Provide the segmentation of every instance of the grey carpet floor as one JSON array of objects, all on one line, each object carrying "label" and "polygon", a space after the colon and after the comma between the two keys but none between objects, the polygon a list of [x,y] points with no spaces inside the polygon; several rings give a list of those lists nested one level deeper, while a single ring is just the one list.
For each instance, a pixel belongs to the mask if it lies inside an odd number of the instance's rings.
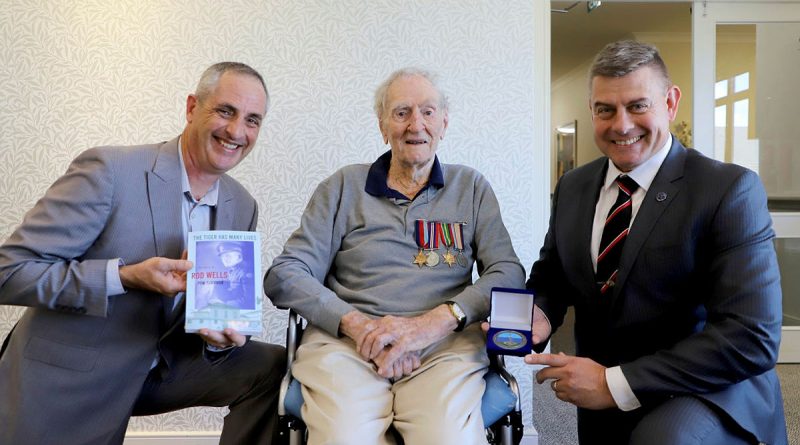
[{"label": "grey carpet floor", "polygon": [[[547,384],[538,385],[534,380],[533,389],[534,410],[533,415],[534,425],[538,432],[540,445],[577,445],[576,410],[573,405],[558,400]],[[777,366],[777,371],[781,382],[786,420],[790,445],[800,445],[800,364],[782,364]],[[572,318],[568,316],[564,326],[562,326],[552,340],[551,351],[556,352],[564,352],[568,354],[574,354],[574,349],[572,337]]]}]

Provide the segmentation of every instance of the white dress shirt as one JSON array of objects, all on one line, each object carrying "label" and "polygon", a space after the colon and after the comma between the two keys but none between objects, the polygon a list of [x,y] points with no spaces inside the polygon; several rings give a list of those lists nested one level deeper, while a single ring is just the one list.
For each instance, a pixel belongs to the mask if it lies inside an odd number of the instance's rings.
[{"label": "white dress shirt", "polygon": [[[591,242],[591,256],[595,272],[597,268],[597,258],[604,226],[608,213],[617,199],[618,189],[615,184],[615,179],[621,174],[625,174],[635,180],[639,187],[632,195],[632,207],[631,226],[635,219],[642,202],[656,175],[667,155],[672,144],[672,136],[670,135],[665,144],[649,159],[631,171],[626,173],[621,172],[609,158],[607,173],[596,205]],[[612,396],[619,409],[623,411],[629,411],[639,408],[641,404],[631,389],[622,371],[620,366],[606,368],[606,381]]]}]

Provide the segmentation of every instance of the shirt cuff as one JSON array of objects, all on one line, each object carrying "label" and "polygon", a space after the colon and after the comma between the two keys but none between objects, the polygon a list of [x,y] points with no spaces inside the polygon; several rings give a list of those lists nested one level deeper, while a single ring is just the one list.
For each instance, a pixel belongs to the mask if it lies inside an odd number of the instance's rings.
[{"label": "shirt cuff", "polygon": [[623,411],[630,411],[641,407],[641,404],[633,392],[622,371],[620,366],[616,366],[605,369],[606,380],[609,390],[618,408]]},{"label": "shirt cuff", "polygon": [[124,265],[124,262],[119,258],[108,260],[106,268],[106,297],[127,293],[126,292],[121,282],[119,274],[119,268]]},{"label": "shirt cuff", "polygon": [[550,333],[551,338],[552,336],[552,324],[546,314],[539,308],[544,318],[548,325]]},{"label": "shirt cuff", "polygon": [[234,348],[236,346],[234,345],[233,345],[222,348],[217,347],[207,343],[205,345],[206,349],[210,352],[223,352]]}]

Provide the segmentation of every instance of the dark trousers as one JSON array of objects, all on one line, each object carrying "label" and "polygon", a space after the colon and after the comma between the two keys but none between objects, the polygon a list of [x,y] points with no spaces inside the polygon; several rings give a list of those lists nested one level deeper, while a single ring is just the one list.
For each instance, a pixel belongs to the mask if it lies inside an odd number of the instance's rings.
[{"label": "dark trousers", "polygon": [[653,408],[641,408],[628,412],[613,409],[597,411],[578,409],[578,431],[580,445],[600,444],[607,445],[620,444],[645,445],[741,445],[758,443],[754,437],[734,422],[727,414],[716,407],[696,397],[690,396],[682,396],[669,399]]},{"label": "dark trousers", "polygon": [[[250,340],[245,346],[231,351],[226,358],[212,364],[200,354],[182,358],[177,357],[166,377],[157,367],[148,375],[132,413],[133,416],[153,415],[196,406],[229,407],[230,413],[225,417],[220,443],[233,445],[254,444],[271,444],[277,432],[277,405],[280,381],[285,370],[286,353],[283,347]],[[120,444],[126,428],[121,429]]]}]

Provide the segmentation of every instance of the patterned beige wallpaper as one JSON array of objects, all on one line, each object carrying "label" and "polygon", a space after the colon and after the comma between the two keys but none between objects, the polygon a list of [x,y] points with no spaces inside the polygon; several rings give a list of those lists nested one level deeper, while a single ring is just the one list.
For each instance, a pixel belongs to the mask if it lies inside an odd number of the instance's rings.
[{"label": "patterned beige wallpaper", "polygon": [[[94,145],[154,142],[172,138],[183,129],[185,98],[204,68],[220,60],[244,61],[264,73],[271,91],[273,105],[255,151],[233,173],[256,196],[261,209],[259,227],[263,237],[263,264],[267,267],[298,222],[309,195],[319,181],[344,164],[372,161],[385,150],[371,108],[371,96],[377,84],[394,69],[413,64],[440,72],[451,97],[450,129],[439,153],[444,162],[469,164],[483,172],[494,186],[518,254],[529,269],[545,229],[540,222],[547,204],[534,198],[545,194],[533,179],[544,174],[546,166],[535,164],[534,151],[546,149],[534,146],[534,5],[530,0],[485,1],[441,0],[265,0],[261,1],[155,0],[5,0],[0,11],[0,121],[4,131],[0,143],[0,239],[5,239],[36,200],[76,154]],[[197,409],[131,420],[131,431],[196,431],[220,429],[223,409]],[[271,307],[265,312],[266,340],[283,343],[285,315]],[[524,388],[525,423],[531,425],[531,372],[517,361],[512,364]],[[21,309],[0,305],[0,338],[5,336],[21,313]]]}]

